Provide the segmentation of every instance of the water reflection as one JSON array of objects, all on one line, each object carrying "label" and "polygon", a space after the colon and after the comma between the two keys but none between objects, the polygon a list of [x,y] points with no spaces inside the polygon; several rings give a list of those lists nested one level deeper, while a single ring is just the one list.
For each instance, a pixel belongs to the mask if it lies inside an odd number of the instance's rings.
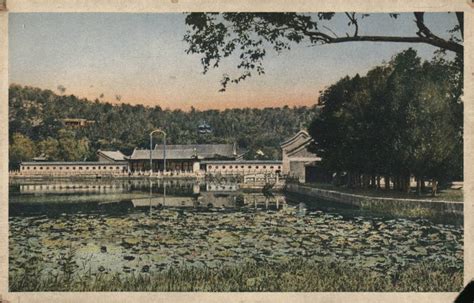
[{"label": "water reflection", "polygon": [[441,262],[458,270],[462,268],[463,240],[463,229],[461,225],[438,224],[430,220],[384,216],[353,207],[306,198],[293,198],[280,193],[262,192],[244,192],[234,183],[206,183],[147,180],[99,182],[62,184],[51,182],[25,184],[14,184],[10,187],[9,218],[10,233],[9,258],[11,270],[21,272],[28,263],[26,256],[34,256],[43,262],[40,269],[45,273],[58,271],[60,262],[71,245],[77,249],[75,260],[78,264],[87,263],[83,271],[114,273],[142,272],[146,265],[147,272],[159,271],[179,265],[215,268],[248,260],[263,262],[284,262],[290,259],[303,257],[318,262],[347,262],[352,265],[370,268],[379,273],[397,272],[400,267],[423,262]]},{"label": "water reflection", "polygon": [[242,192],[237,183],[211,183],[165,181],[161,180],[130,180],[119,182],[115,181],[109,182],[100,181],[96,182],[61,182],[14,184],[10,185],[10,216],[43,214],[54,215],[65,213],[124,213],[138,211],[147,211],[151,214],[154,209],[169,208],[186,208],[199,210],[208,209],[230,209],[251,208],[255,210],[277,210],[286,206],[286,198],[281,194],[276,195],[266,192]]}]

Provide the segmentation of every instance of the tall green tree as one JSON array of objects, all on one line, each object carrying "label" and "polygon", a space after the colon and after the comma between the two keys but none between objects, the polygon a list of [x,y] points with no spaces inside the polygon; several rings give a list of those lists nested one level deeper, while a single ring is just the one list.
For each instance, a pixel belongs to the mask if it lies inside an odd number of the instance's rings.
[{"label": "tall green tree", "polygon": [[74,134],[72,131],[64,130],[59,130],[59,136],[58,140],[59,144],[59,155],[61,160],[70,161],[81,161],[85,160],[89,152],[89,142],[87,138],[76,139]]},{"label": "tall green tree", "polygon": [[24,135],[20,133],[14,133],[11,138],[9,149],[9,155],[10,161],[9,165],[10,169],[19,169],[19,164],[23,161],[30,161],[35,155],[35,147],[34,143],[31,139]]},{"label": "tall green tree", "polygon": [[49,137],[44,140],[38,142],[37,145],[37,152],[45,155],[48,160],[61,160],[61,155],[60,146],[58,140],[57,140],[53,138]]},{"label": "tall green tree", "polygon": [[349,186],[375,186],[380,177],[390,178],[397,189],[408,191],[410,176],[415,176],[419,180],[431,179],[433,186],[433,193],[436,193],[436,183],[462,177],[462,144],[463,140],[462,123],[462,104],[460,88],[452,78],[459,78],[462,71],[455,62],[437,58],[429,62],[422,62],[413,49],[409,49],[395,56],[387,65],[376,67],[369,71],[366,76],[345,77],[324,91],[320,96],[321,112],[311,124],[310,132],[315,142],[311,148],[323,158],[323,166],[335,173],[347,173],[347,181]]}]

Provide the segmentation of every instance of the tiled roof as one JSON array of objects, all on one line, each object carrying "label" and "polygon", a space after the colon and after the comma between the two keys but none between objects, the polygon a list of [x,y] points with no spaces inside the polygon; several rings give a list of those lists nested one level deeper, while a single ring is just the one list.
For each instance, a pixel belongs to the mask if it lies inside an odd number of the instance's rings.
[{"label": "tiled roof", "polygon": [[119,151],[106,151],[98,150],[97,154],[101,154],[110,159],[116,161],[122,161],[126,160],[125,155]]},{"label": "tiled roof", "polygon": [[282,164],[282,160],[226,160],[228,161],[222,160],[206,160],[208,161],[203,161],[200,163],[205,164],[223,164],[238,165],[243,164],[241,165],[252,164],[272,164],[277,165]]},{"label": "tiled roof", "polygon": [[[228,158],[234,157],[234,144],[188,144],[186,145],[167,145],[166,148],[167,152],[174,150],[193,150],[197,154],[199,158],[212,158],[216,156],[216,155],[224,157],[230,157]],[[163,145],[157,145],[155,146],[155,150],[163,150]]]},{"label": "tiled roof", "polygon": [[[194,158],[194,150],[190,149],[175,150],[166,148],[166,159],[190,159]],[[129,159],[134,160],[142,160],[150,158],[150,150],[146,149],[135,149]],[[152,150],[152,159],[163,159],[163,149],[159,150],[155,149],[156,150]]]},{"label": "tiled roof", "polygon": [[299,132],[294,135],[290,138],[289,138],[282,142],[280,144],[281,147],[284,147],[291,144],[291,143],[295,141],[299,138],[301,137],[305,139],[311,139],[311,138],[308,133],[308,132],[304,130],[300,130]]}]

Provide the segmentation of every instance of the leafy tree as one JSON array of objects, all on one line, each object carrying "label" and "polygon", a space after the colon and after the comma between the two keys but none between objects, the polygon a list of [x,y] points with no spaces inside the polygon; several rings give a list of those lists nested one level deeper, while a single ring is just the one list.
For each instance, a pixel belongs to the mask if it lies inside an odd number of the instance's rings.
[{"label": "leafy tree", "polygon": [[9,148],[10,162],[10,169],[18,169],[20,162],[25,161],[30,161],[35,155],[35,147],[34,143],[31,139],[20,133],[13,133],[11,141]]},{"label": "leafy tree", "polygon": [[[119,104],[115,105],[103,102],[80,99],[72,95],[57,95],[50,91],[14,84],[10,86],[9,103],[10,139],[14,132],[20,133],[34,141],[38,149],[37,154],[45,153],[53,160],[89,159],[94,161],[97,150],[120,150],[126,154],[131,154],[134,148],[149,148],[149,131],[158,128],[164,129],[168,135],[168,144],[237,143],[241,149],[258,151],[259,149],[265,152],[265,158],[281,158],[279,143],[307,125],[315,113],[313,108],[304,107],[251,109],[206,110],[202,111],[197,109],[189,111],[163,109],[159,106],[149,107],[141,105]],[[82,118],[96,122],[85,127],[67,127],[62,121],[66,118]],[[204,121],[210,125],[213,132],[204,134],[198,133],[198,125]],[[77,142],[82,142],[82,151],[75,154]],[[57,150],[53,140],[59,141]]]},{"label": "leafy tree", "polygon": [[[458,23],[453,29],[445,29],[451,33],[450,39],[445,39],[428,28],[424,19],[426,15],[422,12],[414,12],[414,21],[417,28],[416,32],[409,36],[395,36],[390,34],[379,36],[361,35],[359,28],[362,24],[361,19],[367,18],[371,15],[352,12],[340,13],[327,13],[306,14],[302,13],[191,13],[187,15],[186,20],[188,30],[184,38],[189,44],[188,53],[201,54],[201,61],[205,73],[211,68],[219,67],[221,60],[235,53],[240,61],[236,67],[243,71],[237,78],[224,74],[221,81],[222,87],[220,91],[224,91],[229,83],[237,83],[251,76],[253,71],[259,75],[264,73],[263,60],[267,53],[268,45],[278,52],[290,49],[292,44],[305,42],[311,45],[316,45],[355,42],[378,42],[421,43],[431,45],[445,51],[450,51],[462,56],[463,50],[463,12],[455,13]],[[348,30],[346,33],[336,34],[331,22],[338,14],[347,17]],[[392,18],[397,18],[400,14],[387,14]]]},{"label": "leafy tree", "polygon": [[61,158],[60,153],[61,155],[60,146],[58,140],[57,140],[53,138],[49,137],[46,139],[38,142],[37,145],[37,152],[43,154],[47,157],[48,160],[60,160]]},{"label": "leafy tree", "polygon": [[369,71],[366,76],[345,77],[322,92],[320,99],[321,111],[311,124],[310,132],[315,142],[311,149],[322,157],[324,167],[330,171],[341,174],[346,171],[348,186],[378,186],[380,177],[384,176],[385,180],[392,179],[396,189],[408,191],[410,176],[414,175],[419,182],[431,178],[435,194],[437,181],[446,181],[462,177],[462,111],[462,90],[452,78],[461,78],[462,70],[456,62],[448,62],[440,57],[428,62],[422,62],[413,49],[408,49],[394,57],[389,64],[376,67]]},{"label": "leafy tree", "polygon": [[87,157],[89,150],[89,143],[88,139],[84,138],[77,140],[73,132],[66,130],[60,130],[58,135],[59,149],[60,153],[59,156],[61,160],[70,161],[83,161]]}]

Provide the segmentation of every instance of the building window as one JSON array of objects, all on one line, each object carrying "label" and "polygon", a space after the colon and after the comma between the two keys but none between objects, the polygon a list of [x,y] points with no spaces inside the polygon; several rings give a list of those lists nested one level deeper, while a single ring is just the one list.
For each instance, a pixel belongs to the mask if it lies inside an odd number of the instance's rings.
[{"label": "building window", "polygon": [[264,169],[266,169],[266,166],[263,166]]},{"label": "building window", "polygon": [[120,168],[121,167],[116,167],[116,170],[119,170]]},{"label": "building window", "polygon": [[40,170],[43,170],[43,167],[40,167]]},{"label": "building window", "polygon": [[89,170],[89,167],[86,167],[86,170]]},{"label": "building window", "polygon": [[75,168],[77,167],[72,167],[73,170],[77,169]]},{"label": "building window", "polygon": [[114,168],[112,167],[108,168],[111,170]]},{"label": "building window", "polygon": [[56,170],[56,167],[52,167],[53,170]]},{"label": "building window", "polygon": [[227,167],[225,165],[221,167],[224,169]]},{"label": "building window", "polygon": [[248,169],[251,169],[251,166],[249,164]]},{"label": "building window", "polygon": [[270,169],[273,169],[275,167],[271,166],[270,165]]},{"label": "building window", "polygon": [[28,170],[31,168],[29,167],[25,168]]},{"label": "building window", "polygon": [[212,165],[209,165],[209,169],[213,168],[212,167]]},{"label": "building window", "polygon": [[69,167],[66,167],[66,170],[69,170]]},{"label": "building window", "polygon": [[92,170],[96,170],[96,167],[92,167]]},{"label": "building window", "polygon": [[80,167],[77,169],[81,170],[84,168]]},{"label": "building window", "polygon": [[62,170],[64,168],[60,167],[59,166],[59,170]]},{"label": "building window", "polygon": [[256,166],[256,169],[260,168],[258,167],[260,166]]},{"label": "building window", "polygon": [[278,166],[278,169],[282,168],[280,167],[282,166]]},{"label": "building window", "polygon": [[243,169],[244,167],[242,164],[241,168]]},{"label": "building window", "polygon": [[103,168],[104,169],[106,169],[105,165]]}]

